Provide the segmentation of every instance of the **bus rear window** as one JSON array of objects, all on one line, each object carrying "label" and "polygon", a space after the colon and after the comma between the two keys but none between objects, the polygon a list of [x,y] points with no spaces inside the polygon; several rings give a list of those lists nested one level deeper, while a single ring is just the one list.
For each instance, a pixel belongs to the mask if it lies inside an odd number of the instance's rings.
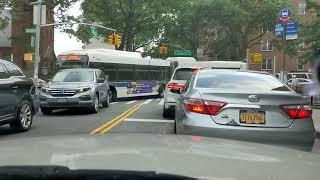
[{"label": "bus rear window", "polygon": [[57,67],[60,69],[79,68],[87,68],[88,62],[88,56],[70,55],[61,55],[63,56],[59,56],[57,62]]},{"label": "bus rear window", "polygon": [[177,69],[175,72],[173,79],[174,80],[189,80],[189,79],[195,70],[199,70],[195,68],[196,69],[188,68],[180,68],[182,69]]}]

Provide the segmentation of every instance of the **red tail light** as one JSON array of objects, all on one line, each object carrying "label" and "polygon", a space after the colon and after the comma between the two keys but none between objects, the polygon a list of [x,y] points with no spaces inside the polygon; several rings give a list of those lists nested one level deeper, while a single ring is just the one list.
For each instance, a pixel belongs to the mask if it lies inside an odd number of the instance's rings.
[{"label": "red tail light", "polygon": [[167,87],[170,89],[183,89],[186,87],[184,85],[180,85],[176,83],[168,83]]},{"label": "red tail light", "polygon": [[190,98],[190,99],[185,100],[184,104],[186,109],[191,112],[203,114],[206,114],[215,116],[221,109],[222,108],[226,105],[226,103],[213,101],[204,100],[198,99],[194,99]]},{"label": "red tail light", "polygon": [[289,119],[301,119],[310,118],[312,115],[312,107],[309,105],[284,105],[286,106],[282,106],[282,108],[286,114],[291,118]]},{"label": "red tail light", "polygon": [[175,83],[168,83],[167,87],[170,89],[172,89],[174,87]]}]

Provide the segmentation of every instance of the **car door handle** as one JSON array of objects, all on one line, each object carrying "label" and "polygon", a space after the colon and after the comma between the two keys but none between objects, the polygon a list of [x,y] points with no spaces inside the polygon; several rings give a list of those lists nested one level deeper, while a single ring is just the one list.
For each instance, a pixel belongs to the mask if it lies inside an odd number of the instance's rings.
[{"label": "car door handle", "polygon": [[20,87],[18,86],[12,86],[11,89],[16,90]]}]

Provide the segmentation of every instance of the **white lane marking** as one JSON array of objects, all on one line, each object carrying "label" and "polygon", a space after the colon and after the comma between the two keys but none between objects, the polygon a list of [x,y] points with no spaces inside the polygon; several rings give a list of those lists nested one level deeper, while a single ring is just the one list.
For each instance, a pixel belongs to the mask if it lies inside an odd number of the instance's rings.
[{"label": "white lane marking", "polygon": [[132,100],[134,101],[130,101],[124,104],[131,104],[136,102],[136,100]]},{"label": "white lane marking", "polygon": [[164,99],[162,99],[159,103],[159,105],[163,105],[164,103]]},{"label": "white lane marking", "polygon": [[153,99],[150,99],[146,100],[143,104],[145,105],[150,103]]},{"label": "white lane marking", "polygon": [[109,104],[116,104],[120,102],[118,102],[112,102]]},{"label": "white lane marking", "polygon": [[132,122],[153,122],[168,123],[174,123],[174,120],[169,120],[155,119],[126,119],[123,121]]}]

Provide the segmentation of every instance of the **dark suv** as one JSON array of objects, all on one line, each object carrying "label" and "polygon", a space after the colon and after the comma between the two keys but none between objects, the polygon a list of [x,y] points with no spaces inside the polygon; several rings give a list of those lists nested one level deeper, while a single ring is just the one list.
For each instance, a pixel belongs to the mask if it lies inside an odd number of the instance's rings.
[{"label": "dark suv", "polygon": [[37,113],[39,109],[39,94],[34,84],[33,80],[26,77],[19,67],[12,63],[4,60],[0,60],[0,125],[9,124],[14,129],[21,131],[26,131],[30,129],[32,124],[33,115]]}]

